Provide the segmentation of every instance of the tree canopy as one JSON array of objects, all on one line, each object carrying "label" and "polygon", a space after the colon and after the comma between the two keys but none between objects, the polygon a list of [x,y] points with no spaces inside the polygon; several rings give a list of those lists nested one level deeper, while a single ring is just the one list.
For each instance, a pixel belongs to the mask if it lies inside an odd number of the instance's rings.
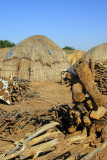
[{"label": "tree canopy", "polygon": [[76,50],[72,47],[66,46],[63,48],[61,49],[65,50]]},{"label": "tree canopy", "polygon": [[0,48],[12,47],[16,45],[15,44],[7,40],[0,40]]}]

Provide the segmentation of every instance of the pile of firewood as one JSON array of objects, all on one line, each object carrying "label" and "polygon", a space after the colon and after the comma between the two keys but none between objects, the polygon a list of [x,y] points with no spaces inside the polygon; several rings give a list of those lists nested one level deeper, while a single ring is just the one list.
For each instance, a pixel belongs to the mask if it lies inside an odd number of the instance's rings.
[{"label": "pile of firewood", "polygon": [[32,90],[30,88],[28,81],[19,80],[14,77],[15,78],[6,78],[0,77],[0,98],[1,102],[4,102],[8,104],[15,104],[16,102],[20,103],[22,100],[26,100],[26,99],[35,97],[37,93],[38,92],[32,92]]},{"label": "pile of firewood", "polygon": [[57,106],[59,107],[55,107],[52,111],[51,118],[55,118],[57,122],[52,121],[48,122],[48,124],[43,125],[36,130],[35,132],[27,134],[24,138],[16,142],[17,141],[12,140],[13,144],[14,145],[7,145],[5,149],[5,147],[0,148],[0,159],[3,160],[13,159],[17,158],[18,160],[21,159],[25,159],[29,158],[41,160],[44,159],[58,159],[59,156],[61,160],[65,158],[63,157],[69,157],[65,159],[68,160],[74,160],[79,159],[83,160],[92,158],[93,156],[104,149],[107,145],[107,133],[105,137],[105,131],[102,135],[103,140],[104,140],[102,144],[96,148],[95,146],[95,150],[88,154],[81,155],[81,153],[76,152],[78,153],[73,154],[72,151],[73,150],[72,146],[73,144],[78,144],[78,146],[76,145],[75,148],[79,147],[79,145],[90,143],[94,143],[92,142],[95,141],[95,137],[93,133],[90,134],[92,135],[87,135],[88,132],[85,126],[83,130],[80,131],[82,132],[76,131],[75,130],[76,135],[65,136],[61,130],[62,127],[62,129],[67,128],[66,125],[70,124],[68,120],[73,119],[69,117],[69,110],[72,110],[67,106]]},{"label": "pile of firewood", "polygon": [[[72,85],[72,94],[74,102],[74,106],[72,110],[71,111],[70,116],[72,119],[74,123],[71,127],[70,130],[72,133],[72,129],[71,128],[75,129],[79,126],[86,126],[90,128],[91,129],[92,125],[98,123],[96,122],[102,118],[102,117],[106,119],[103,121],[107,123],[107,116],[106,118],[107,106],[106,101],[101,93],[98,89],[94,81],[94,73],[92,69],[94,67],[89,68],[89,66],[84,60],[80,60],[77,65],[75,69],[75,71],[77,75],[79,80],[78,83]],[[101,123],[99,127],[97,126],[95,130],[99,130],[100,127],[100,132],[104,126],[102,124],[102,120]],[[92,64],[93,66],[93,63]],[[104,124],[105,126],[105,123]]]},{"label": "pile of firewood", "polygon": [[95,81],[97,84],[98,89],[99,89],[102,94],[107,95],[107,62],[102,62],[104,63],[98,62],[100,63],[96,63],[95,66]]},{"label": "pile of firewood", "polygon": [[14,86],[11,96],[13,105],[16,101],[17,102],[19,103],[23,100],[25,100],[29,98],[35,98],[33,97],[37,96],[37,92],[32,92],[30,88],[29,83],[28,81],[17,80],[17,87],[15,88]]},{"label": "pile of firewood", "polygon": [[22,110],[24,111],[19,112],[18,110],[14,110],[11,112],[7,112],[2,109],[0,109],[0,134],[7,136],[7,135],[15,133],[13,134],[17,134],[21,132],[21,128],[22,130],[24,126],[30,121],[31,117],[28,112],[27,109]]}]

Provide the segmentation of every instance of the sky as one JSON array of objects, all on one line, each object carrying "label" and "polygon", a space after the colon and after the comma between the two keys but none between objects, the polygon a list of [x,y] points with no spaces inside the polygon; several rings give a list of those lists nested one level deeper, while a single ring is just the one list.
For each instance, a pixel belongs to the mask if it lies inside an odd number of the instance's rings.
[{"label": "sky", "polygon": [[8,40],[17,44],[21,41],[33,35],[44,35],[51,39],[53,41],[62,48],[66,46],[69,46],[74,48],[78,50],[88,51],[91,48],[95,46],[99,45],[103,43],[107,43],[107,0],[0,0],[0,40]]}]

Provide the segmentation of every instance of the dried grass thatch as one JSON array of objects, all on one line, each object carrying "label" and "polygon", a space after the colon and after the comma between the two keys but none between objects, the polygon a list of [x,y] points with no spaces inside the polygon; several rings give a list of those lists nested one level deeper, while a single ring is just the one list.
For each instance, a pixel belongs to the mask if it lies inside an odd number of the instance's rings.
[{"label": "dried grass thatch", "polygon": [[67,59],[71,66],[75,64],[77,60],[79,60],[85,53],[85,51],[77,50],[64,50],[67,55]]},{"label": "dried grass thatch", "polygon": [[66,55],[62,49],[52,41],[46,37],[41,35],[35,35],[37,36],[32,36],[24,40],[14,47],[13,48],[9,50],[4,58],[3,64],[1,68],[1,76],[5,77],[9,77],[11,74],[13,77],[17,77],[20,79],[22,79],[34,81],[60,81],[61,78],[60,73],[62,70],[68,68],[69,66],[68,61],[67,63]]},{"label": "dried grass thatch", "polygon": [[91,56],[92,56],[95,62],[102,61],[106,61],[107,59],[107,43],[104,43],[102,44],[92,48],[87,52],[85,52],[87,53],[83,55],[83,58],[88,62]]},{"label": "dried grass thatch", "polygon": [[5,55],[10,49],[11,48],[0,48],[0,68],[1,68],[3,60],[3,58]]}]

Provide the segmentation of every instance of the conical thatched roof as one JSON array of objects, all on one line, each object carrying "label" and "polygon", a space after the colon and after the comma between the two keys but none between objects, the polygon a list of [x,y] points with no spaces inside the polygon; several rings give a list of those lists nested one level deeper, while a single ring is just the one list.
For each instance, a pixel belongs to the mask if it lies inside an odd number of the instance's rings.
[{"label": "conical thatched roof", "polygon": [[100,61],[106,61],[107,59],[107,43],[105,43],[100,45],[99,45],[95,47],[94,47],[84,54],[83,57],[86,61],[89,61],[90,57],[92,56],[95,62]]},{"label": "conical thatched roof", "polygon": [[41,35],[35,35],[37,36],[32,36],[24,40],[14,47],[8,51],[5,57],[4,58],[4,62],[1,69],[1,75],[5,77],[7,77],[11,75],[13,75],[13,77],[17,77],[20,79],[24,79],[34,81],[32,80],[43,81],[59,81],[60,79],[60,72],[64,69],[68,68],[69,66],[68,62],[67,61],[65,52],[57,45],[52,41],[46,37]]}]

